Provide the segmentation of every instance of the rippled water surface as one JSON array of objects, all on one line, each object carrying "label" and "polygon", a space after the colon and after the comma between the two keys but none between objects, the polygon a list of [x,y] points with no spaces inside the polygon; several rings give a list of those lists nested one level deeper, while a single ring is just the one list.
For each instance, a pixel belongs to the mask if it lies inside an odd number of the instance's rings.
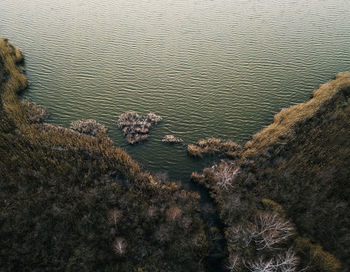
[{"label": "rippled water surface", "polygon": [[[31,84],[24,96],[49,108],[51,123],[67,126],[75,119],[93,118],[107,125],[111,136],[116,144],[125,148],[131,156],[148,170],[166,172],[172,179],[184,179],[192,171],[212,162],[200,162],[187,157],[185,146],[171,146],[160,143],[164,134],[173,134],[190,143],[209,136],[229,138],[242,143],[256,132],[271,122],[273,115],[282,108],[308,100],[313,89],[332,78],[336,73],[350,69],[350,1],[346,0],[84,0],[29,0],[0,0],[0,36],[6,36],[25,52],[27,75]],[[120,114],[130,109],[142,113],[154,112],[164,117],[164,122],[154,129],[148,142],[142,145],[128,146],[114,123]]]}]

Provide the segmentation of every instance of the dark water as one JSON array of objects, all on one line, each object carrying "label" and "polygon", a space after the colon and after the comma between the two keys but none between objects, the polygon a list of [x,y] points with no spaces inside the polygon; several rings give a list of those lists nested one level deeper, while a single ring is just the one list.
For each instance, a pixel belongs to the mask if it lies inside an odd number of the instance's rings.
[{"label": "dark water", "polygon": [[[184,139],[185,143],[191,143],[209,136],[228,138],[242,142],[271,122],[273,115],[282,108],[307,100],[313,90],[339,72],[350,69],[350,0],[97,0],[0,0],[0,36],[6,36],[25,52],[27,75],[31,84],[24,96],[49,108],[51,123],[67,126],[75,119],[94,118],[108,126],[110,135],[117,145],[122,146],[137,161],[148,170],[165,172],[173,179],[183,179],[193,171],[211,163],[210,159],[201,163],[186,156],[185,146],[169,146],[161,143],[161,138],[166,134],[173,134]],[[130,109],[142,113],[155,112],[166,120],[153,130],[149,141],[142,145],[128,146],[114,123],[120,114]]]}]

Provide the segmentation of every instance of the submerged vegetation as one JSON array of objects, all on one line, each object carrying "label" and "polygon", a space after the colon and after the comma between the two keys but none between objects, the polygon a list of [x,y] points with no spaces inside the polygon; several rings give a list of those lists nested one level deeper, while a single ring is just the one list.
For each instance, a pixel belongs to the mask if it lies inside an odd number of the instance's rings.
[{"label": "submerged vegetation", "polygon": [[[276,272],[309,271],[348,271],[350,216],[349,212],[350,142],[350,73],[338,74],[336,79],[321,86],[310,101],[281,111],[270,126],[253,136],[252,140],[241,146],[231,141],[209,138],[188,146],[188,153],[193,156],[220,155],[224,160],[212,167],[191,175],[191,180],[205,187],[216,204],[224,230],[206,226],[200,214],[200,197],[197,193],[189,192],[159,176],[153,176],[146,172],[122,150],[116,147],[106,133],[106,128],[94,120],[81,120],[72,123],[71,129],[44,123],[47,116],[46,109],[19,99],[18,94],[27,87],[21,51],[5,39],[0,39],[0,255],[3,271],[209,271],[206,261],[212,244],[221,243],[220,258],[225,257],[225,263],[216,265],[215,271],[272,271]],[[141,116],[134,112],[128,112],[119,117],[118,124],[131,144],[146,139],[152,125],[162,121],[158,115]],[[167,139],[181,141],[171,134]]]}]

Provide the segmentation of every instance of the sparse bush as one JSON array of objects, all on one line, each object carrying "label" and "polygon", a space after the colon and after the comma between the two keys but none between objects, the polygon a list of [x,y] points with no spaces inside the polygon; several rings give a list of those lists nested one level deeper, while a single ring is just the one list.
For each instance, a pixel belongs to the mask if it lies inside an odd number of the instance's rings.
[{"label": "sparse bush", "polygon": [[233,163],[224,162],[216,169],[215,173],[217,180],[218,178],[217,186],[222,190],[227,190],[232,187],[233,187],[233,183],[240,172],[240,168]]},{"label": "sparse bush", "polygon": [[118,255],[124,255],[126,252],[127,245],[127,241],[122,237],[116,237],[113,244],[113,248],[114,252]]}]

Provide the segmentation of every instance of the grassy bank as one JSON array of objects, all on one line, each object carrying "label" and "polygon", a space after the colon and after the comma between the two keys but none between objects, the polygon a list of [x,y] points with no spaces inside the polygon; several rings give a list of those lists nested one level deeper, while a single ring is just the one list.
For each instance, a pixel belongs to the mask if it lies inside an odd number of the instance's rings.
[{"label": "grassy bank", "polygon": [[1,271],[203,271],[205,265],[204,258],[207,254],[207,241],[199,211],[199,195],[181,189],[173,183],[158,179],[145,172],[122,150],[114,146],[112,141],[106,136],[93,137],[65,128],[59,127],[33,120],[29,107],[20,101],[18,93],[26,88],[27,81],[23,73],[23,57],[20,51],[5,39],[0,39],[0,190],[0,244]]},{"label": "grassy bank", "polygon": [[[305,103],[283,110],[275,116],[273,123],[252,137],[238,153],[235,160],[226,160],[211,169],[205,169],[203,173],[192,173],[192,180],[200,183],[210,190],[212,197],[217,203],[221,218],[226,226],[226,238],[229,250],[228,269],[232,271],[249,271],[254,268],[266,266],[275,271],[300,271],[349,271],[349,234],[350,226],[349,201],[350,189],[349,185],[350,169],[350,73],[341,73],[333,80],[323,85],[314,92],[312,99]],[[263,235],[258,231],[263,231]]]}]

